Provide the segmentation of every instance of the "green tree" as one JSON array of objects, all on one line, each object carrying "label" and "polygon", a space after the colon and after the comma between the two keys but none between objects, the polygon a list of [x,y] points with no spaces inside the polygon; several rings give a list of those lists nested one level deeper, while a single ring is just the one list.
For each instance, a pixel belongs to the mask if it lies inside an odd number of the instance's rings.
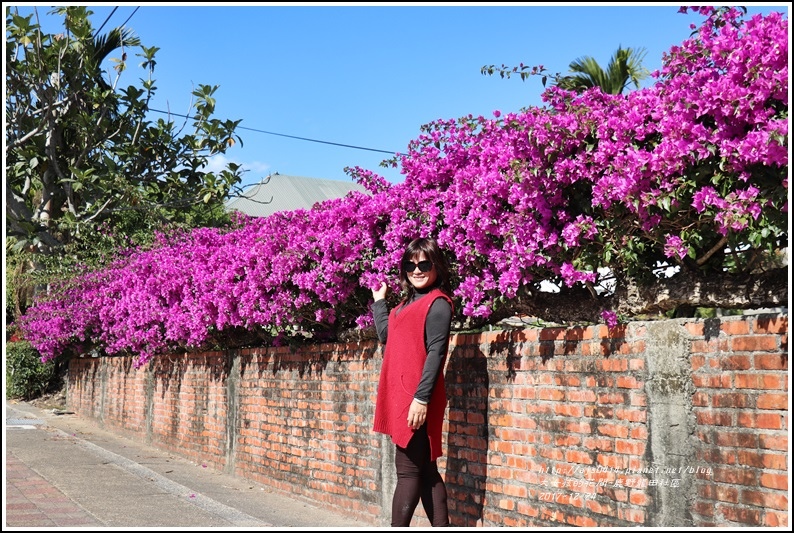
[{"label": "green tree", "polygon": [[559,73],[551,75],[542,67],[521,64],[515,67],[488,65],[482,67],[480,72],[484,75],[493,75],[497,73],[503,78],[510,78],[514,73],[524,81],[531,76],[541,76],[541,81],[544,88],[551,77],[552,83],[563,89],[579,92],[597,86],[605,93],[617,95],[622,93],[632,84],[638,89],[641,81],[649,76],[647,69],[643,67],[642,62],[647,52],[644,48],[622,48],[620,45],[609,61],[606,71],[600,66],[596,60],[589,56],[579,58],[569,64],[569,74],[563,75]]},{"label": "green tree", "polygon": [[562,77],[556,83],[560,88],[580,92],[593,87],[598,87],[605,93],[616,95],[621,94],[632,84],[638,89],[641,81],[648,77],[649,73],[641,64],[647,52],[644,48],[636,49],[619,47],[611,58],[605,71],[595,59],[589,56],[580,57],[569,64],[570,74]]},{"label": "green tree", "polygon": [[[104,35],[96,35],[89,18],[94,13],[84,6],[55,7],[50,14],[62,17],[63,31],[54,35],[42,32],[37,12],[22,17],[16,7],[6,8],[6,220],[7,254],[23,254],[15,263],[30,266],[19,271],[49,269],[51,274],[68,275],[74,265],[104,260],[106,252],[122,245],[141,244],[157,230],[173,225],[187,227],[224,224],[228,219],[223,202],[241,180],[242,168],[231,162],[220,172],[205,171],[209,158],[222,153],[241,140],[235,133],[238,121],[213,119],[217,86],[197,85],[190,111],[177,123],[172,117],[152,119],[149,104],[156,88],[153,76],[157,47],[144,47],[127,27],[114,28]],[[121,84],[121,79],[134,52],[144,73],[139,86]]]}]

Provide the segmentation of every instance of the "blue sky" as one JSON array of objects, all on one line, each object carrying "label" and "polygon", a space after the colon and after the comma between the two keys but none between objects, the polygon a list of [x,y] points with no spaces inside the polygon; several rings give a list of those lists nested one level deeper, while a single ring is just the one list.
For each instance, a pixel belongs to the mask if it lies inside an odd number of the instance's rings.
[{"label": "blue sky", "polygon": [[[456,118],[470,114],[491,117],[495,109],[505,113],[541,103],[542,83],[536,76],[525,81],[482,75],[483,65],[544,65],[551,73],[566,73],[569,62],[587,54],[605,67],[618,46],[647,49],[644,64],[651,71],[661,67],[662,54],[691,35],[691,24],[701,22],[701,16],[677,13],[680,4],[662,3],[637,5],[510,3],[405,4],[389,3],[216,3],[172,4],[152,3],[111,5],[91,5],[93,26],[104,31],[126,23],[147,47],[159,47],[154,75],[158,89],[151,108],[187,114],[194,85],[219,85],[215,118],[242,121],[238,132],[244,142],[227,151],[226,157],[248,168],[243,184],[252,184],[271,173],[350,181],[343,168],[357,165],[377,172],[395,184],[403,179],[398,170],[380,168],[379,163],[393,152],[405,151],[409,142],[419,136],[421,126],[434,120]],[[788,17],[788,3],[745,4],[750,14],[783,11]],[[121,82],[140,86],[141,71],[136,57]],[[23,13],[36,6],[42,18],[50,9],[47,4],[15,3]],[[58,27],[45,23],[45,31],[58,31]]]}]

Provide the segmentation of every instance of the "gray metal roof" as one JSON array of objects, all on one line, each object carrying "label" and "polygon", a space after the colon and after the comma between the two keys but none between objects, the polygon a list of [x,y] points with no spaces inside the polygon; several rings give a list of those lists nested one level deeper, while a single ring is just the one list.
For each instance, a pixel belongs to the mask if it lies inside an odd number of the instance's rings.
[{"label": "gray metal roof", "polygon": [[309,209],[316,203],[330,199],[344,197],[351,189],[367,193],[364,187],[353,181],[344,181],[291,176],[274,173],[264,183],[252,186],[246,189],[241,196],[230,199],[226,205],[228,209],[242,212],[251,216],[266,217],[276,212],[300,209]]}]

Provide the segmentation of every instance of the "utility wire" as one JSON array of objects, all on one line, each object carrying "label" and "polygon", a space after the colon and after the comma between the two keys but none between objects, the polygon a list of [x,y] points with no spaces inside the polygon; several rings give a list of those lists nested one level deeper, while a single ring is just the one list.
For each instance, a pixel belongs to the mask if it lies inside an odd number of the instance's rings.
[{"label": "utility wire", "polygon": [[[108,22],[118,8],[116,5],[107,17],[100,27],[95,31],[93,37],[96,37],[102,29]],[[137,11],[141,6],[137,6],[121,26],[122,27],[126,26],[126,25],[132,17]]]},{"label": "utility wire", "polygon": [[122,27],[126,26],[126,25],[132,17],[137,11],[140,7],[141,6],[137,6],[133,12],[130,15],[124,22],[122,25]]},{"label": "utility wire", "polygon": [[116,6],[107,17],[100,27],[95,31],[93,37],[95,38],[110,19],[116,11],[118,8],[118,6]]},{"label": "utility wire", "polygon": [[[278,133],[242,126],[238,126],[238,128],[261,133],[307,141],[338,146],[387,154],[392,155],[396,154],[396,151],[389,151],[351,145],[319,140],[296,136]],[[189,116],[150,108],[149,110],[154,112],[186,118],[191,118]]]}]

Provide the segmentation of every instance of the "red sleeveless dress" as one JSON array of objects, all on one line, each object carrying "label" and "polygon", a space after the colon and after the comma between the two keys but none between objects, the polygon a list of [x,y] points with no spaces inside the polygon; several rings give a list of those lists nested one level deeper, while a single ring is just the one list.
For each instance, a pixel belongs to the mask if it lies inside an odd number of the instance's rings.
[{"label": "red sleeveless dress", "polygon": [[[387,339],[380,376],[375,410],[373,431],[390,435],[395,445],[406,448],[415,431],[407,425],[407,417],[409,408],[421,379],[427,353],[424,338],[426,318],[433,303],[437,298],[445,298],[452,306],[452,300],[437,288],[407,306],[400,304],[390,312]],[[442,428],[447,402],[443,366],[443,361],[429,402],[426,422],[430,445],[431,460],[435,460],[442,455]]]}]

